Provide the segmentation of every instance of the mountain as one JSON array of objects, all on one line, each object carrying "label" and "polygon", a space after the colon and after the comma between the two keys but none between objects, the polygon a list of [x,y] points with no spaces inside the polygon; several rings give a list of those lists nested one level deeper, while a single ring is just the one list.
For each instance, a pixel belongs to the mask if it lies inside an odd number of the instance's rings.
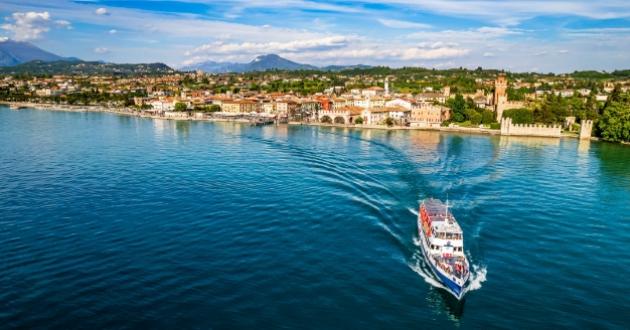
[{"label": "mountain", "polygon": [[187,66],[181,68],[182,71],[188,71],[201,70],[208,73],[245,72],[276,70],[317,70],[317,67],[310,65],[297,63],[281,57],[275,54],[269,54],[265,55],[261,55],[248,63],[221,62],[209,61],[203,62]]},{"label": "mountain", "polygon": [[206,61],[199,63],[183,67],[179,70],[186,71],[192,71],[199,70],[210,73],[240,72],[241,72],[242,66],[247,65],[243,63],[225,62]]},{"label": "mountain", "polygon": [[86,61],[80,61],[61,60],[50,62],[38,60],[11,66],[0,67],[0,74],[19,74],[42,75],[53,75],[57,74],[74,75],[88,75],[92,74],[113,75],[153,75],[171,73],[176,71],[162,63],[132,64],[124,64],[106,63],[95,61],[90,62]]},{"label": "mountain", "polygon": [[279,56],[275,54],[269,54],[263,55],[257,57],[247,65],[250,71],[264,71],[277,69],[284,70],[309,70],[318,69],[315,67],[310,65],[297,63],[286,59]]},{"label": "mountain", "polygon": [[342,71],[346,70],[363,69],[368,69],[373,67],[369,65],[359,64],[357,65],[331,65],[322,67],[319,69],[326,71]]},{"label": "mountain", "polygon": [[27,42],[19,42],[8,39],[0,42],[0,66],[12,66],[36,60],[44,61],[46,62],[64,60],[65,58],[41,49]]}]

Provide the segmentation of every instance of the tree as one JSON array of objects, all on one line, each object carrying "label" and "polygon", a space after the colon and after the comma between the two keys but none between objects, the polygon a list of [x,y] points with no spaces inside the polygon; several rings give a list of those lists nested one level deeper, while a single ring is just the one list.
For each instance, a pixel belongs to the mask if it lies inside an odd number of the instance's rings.
[{"label": "tree", "polygon": [[602,138],[607,141],[618,142],[623,141],[630,142],[630,95],[623,96],[616,96],[617,101],[609,102],[604,108],[601,116],[598,122],[598,127]]},{"label": "tree", "polygon": [[327,123],[328,124],[332,123],[332,121],[331,117],[330,117],[326,115],[324,116],[319,120],[323,123]]},{"label": "tree", "polygon": [[181,102],[177,102],[175,105],[174,110],[177,111],[187,111],[187,105],[185,103]]},{"label": "tree", "polygon": [[538,104],[534,110],[533,116],[534,121],[548,124],[555,123],[563,122],[568,113],[568,106],[566,101],[560,95],[548,94],[545,98],[540,104]]},{"label": "tree", "polygon": [[209,112],[219,112],[221,111],[221,107],[220,106],[216,104],[213,104],[209,106],[208,109]]},{"label": "tree", "polygon": [[363,124],[364,121],[362,117],[356,117],[358,118],[354,119],[354,123],[357,124]]},{"label": "tree", "polygon": [[393,118],[389,117],[387,117],[384,122],[385,122],[385,124],[389,127],[393,126],[394,124],[394,122]]},{"label": "tree", "polygon": [[493,112],[489,110],[483,110],[481,115],[482,115],[481,123],[486,124],[490,124],[496,122],[494,112]]},{"label": "tree", "polygon": [[479,125],[481,123],[482,119],[482,115],[478,112],[474,110],[470,109],[468,109],[467,112],[467,117],[471,124],[475,125]]},{"label": "tree", "polygon": [[458,93],[455,97],[454,99],[448,101],[453,114],[452,119],[452,120],[456,122],[463,122],[465,119],[466,102],[462,95]]},{"label": "tree", "polygon": [[534,122],[533,116],[533,112],[532,111],[527,109],[522,108],[520,109],[513,109],[505,110],[503,113],[503,117],[511,118],[513,123],[516,124],[530,124]]}]

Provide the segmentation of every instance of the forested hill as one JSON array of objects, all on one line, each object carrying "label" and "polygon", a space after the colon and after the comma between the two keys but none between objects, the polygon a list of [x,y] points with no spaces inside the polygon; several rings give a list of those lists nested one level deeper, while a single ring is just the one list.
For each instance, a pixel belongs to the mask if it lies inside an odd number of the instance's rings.
[{"label": "forested hill", "polygon": [[37,60],[13,66],[0,68],[0,74],[21,75],[54,75],[58,74],[71,75],[155,75],[166,74],[175,72],[176,71],[163,63],[133,64],[121,64],[97,62],[79,61],[62,61],[46,62]]}]

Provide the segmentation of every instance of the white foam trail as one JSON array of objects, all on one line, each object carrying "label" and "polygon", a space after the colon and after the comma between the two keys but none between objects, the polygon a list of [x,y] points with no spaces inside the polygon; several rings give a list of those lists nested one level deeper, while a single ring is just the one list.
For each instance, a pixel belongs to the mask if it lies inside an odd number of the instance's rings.
[{"label": "white foam trail", "polygon": [[418,216],[418,211],[416,209],[409,207],[408,210],[413,214],[416,216]]},{"label": "white foam trail", "polygon": [[438,281],[434,279],[432,275],[427,271],[421,267],[421,261],[417,260],[416,260],[415,264],[409,264],[409,267],[415,272],[422,277],[425,281],[427,283],[434,287],[444,289],[448,289]]},{"label": "white foam trail", "polygon": [[[424,261],[422,255],[416,252],[412,258],[415,262],[415,264],[409,264],[409,267],[418,274],[428,283],[435,287],[448,290],[442,283],[435,279],[430,271],[422,267]],[[482,283],[486,281],[487,271],[486,266],[472,265],[472,268],[468,284],[465,289],[465,293],[477,290],[482,287]],[[413,242],[417,247],[421,248],[421,242],[418,237],[414,237]]]},{"label": "white foam trail", "polygon": [[482,287],[482,283],[486,281],[487,270],[488,269],[484,266],[473,265],[473,269],[472,269],[470,277],[469,282],[464,292],[468,292],[480,289]]}]

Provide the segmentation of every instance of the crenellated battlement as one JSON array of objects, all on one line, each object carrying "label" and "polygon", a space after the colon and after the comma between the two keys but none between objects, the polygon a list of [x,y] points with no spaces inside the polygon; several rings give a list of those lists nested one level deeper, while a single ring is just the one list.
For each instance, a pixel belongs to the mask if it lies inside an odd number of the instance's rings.
[{"label": "crenellated battlement", "polygon": [[557,125],[525,124],[512,124],[512,118],[507,117],[501,119],[501,135],[510,136],[531,136],[554,137],[560,137],[562,128],[561,125]]},{"label": "crenellated battlement", "polygon": [[582,120],[580,128],[580,132],[579,137],[581,139],[590,139],[591,137],[592,132],[593,122],[592,120]]}]

